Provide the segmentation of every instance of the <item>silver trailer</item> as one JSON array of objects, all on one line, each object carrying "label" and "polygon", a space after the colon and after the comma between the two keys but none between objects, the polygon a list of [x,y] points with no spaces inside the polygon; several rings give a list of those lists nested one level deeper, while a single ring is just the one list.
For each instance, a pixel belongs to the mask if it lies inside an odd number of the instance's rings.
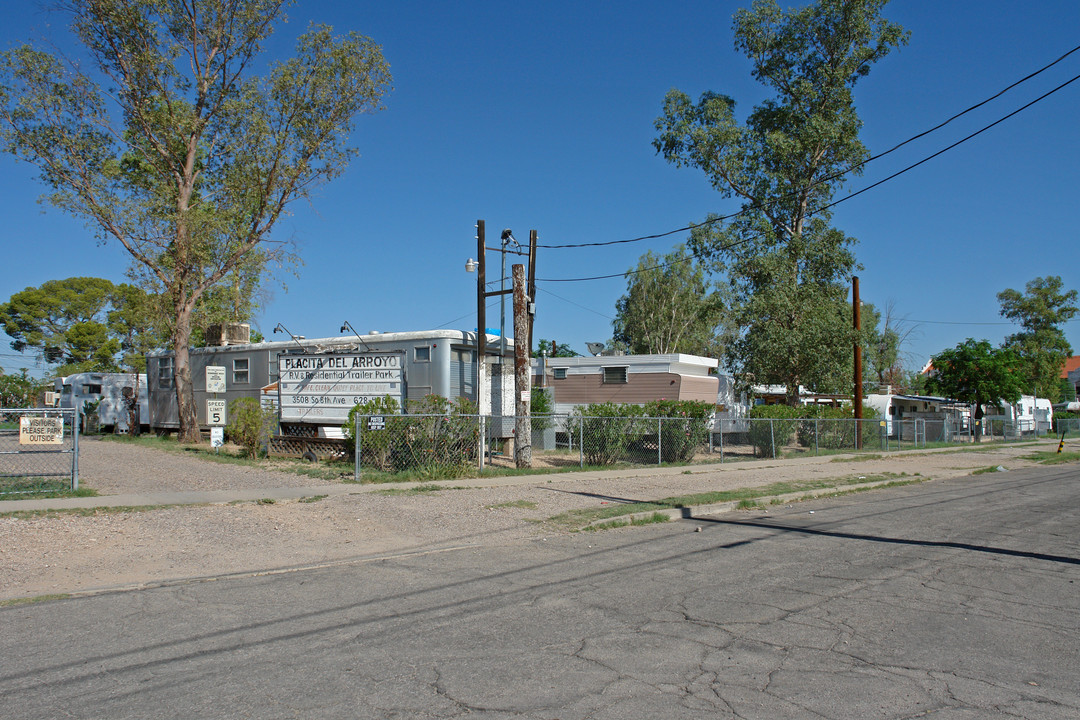
[{"label": "silver trailer", "polygon": [[[476,333],[453,330],[373,333],[360,336],[292,340],[197,348],[190,349],[190,366],[199,428],[206,429],[206,399],[219,399],[230,403],[239,397],[253,397],[261,400],[266,394],[265,390],[279,382],[279,357],[306,354],[384,352],[403,352],[407,400],[416,400],[432,394],[451,399],[464,397],[476,402]],[[175,365],[172,351],[156,351],[147,355],[149,391],[149,423],[152,429],[164,431],[177,429],[179,425],[175,389]],[[486,374],[490,384],[482,414],[511,417],[509,422],[495,423],[508,434],[513,428],[514,397],[513,342],[508,339],[506,354],[500,359],[497,338],[488,336]],[[224,367],[226,392],[209,394],[206,386],[207,366]]]},{"label": "silver trailer", "polygon": [[57,378],[54,382],[55,391],[60,394],[59,407],[76,409],[79,416],[85,414],[85,405],[98,402],[96,413],[100,427],[123,433],[130,432],[130,411],[129,398],[137,397],[139,425],[148,425],[149,403],[146,374],[122,373],[77,373],[72,375]]}]

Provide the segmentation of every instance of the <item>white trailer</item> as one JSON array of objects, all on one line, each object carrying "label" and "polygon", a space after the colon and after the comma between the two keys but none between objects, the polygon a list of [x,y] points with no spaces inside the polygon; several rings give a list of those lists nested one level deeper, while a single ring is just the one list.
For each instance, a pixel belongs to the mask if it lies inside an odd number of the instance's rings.
[{"label": "white trailer", "polygon": [[129,400],[125,395],[125,388],[130,396],[137,396],[139,425],[149,425],[149,397],[147,389],[147,378],[146,374],[122,373],[77,373],[72,375],[57,378],[54,383],[55,389],[60,395],[59,407],[76,409],[79,415],[86,414],[86,405],[97,403],[96,414],[101,428],[123,433],[129,432],[130,419]]}]

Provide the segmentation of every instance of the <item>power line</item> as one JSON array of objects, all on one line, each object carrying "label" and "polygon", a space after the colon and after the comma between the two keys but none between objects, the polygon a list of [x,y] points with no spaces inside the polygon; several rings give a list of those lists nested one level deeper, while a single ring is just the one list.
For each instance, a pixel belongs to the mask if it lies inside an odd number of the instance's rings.
[{"label": "power line", "polygon": [[[865,166],[872,161],[879,159],[914,141],[926,136],[944,127],[959,118],[987,104],[1059,63],[1072,54],[1080,50],[1080,45],[1069,50],[1053,61],[1002,89],[993,95],[955,114],[942,122],[895,145],[887,150],[872,156],[839,172],[815,181],[810,187],[841,177]],[[747,207],[735,212],[709,219],[699,223],[659,233],[621,240],[587,243],[580,243],[557,245],[538,245],[537,248],[560,249],[607,246],[632,243],[661,238],[691,230],[697,227],[710,225],[742,215],[749,211],[753,207]],[[1076,80],[1079,76],[1070,80],[991,124],[936,153],[886,178],[844,198],[811,211],[808,215],[824,210],[892,179],[928,161],[1006,120],[1061,89]],[[603,279],[611,276],[599,276],[595,279]]]},{"label": "power line", "polygon": [[[1080,79],[1079,74],[1001,118],[936,152],[884,178],[849,195],[807,212],[808,217],[858,196],[891,180],[947,152],[1016,115]],[[631,272],[580,278],[560,279],[545,279],[544,282],[580,282],[618,277],[646,270],[643,269]],[[744,213],[745,209],[741,212],[707,220],[700,224],[691,226],[687,229],[711,224]],[[755,238],[746,240],[720,248],[725,250]],[[680,231],[672,231],[668,234]]]}]

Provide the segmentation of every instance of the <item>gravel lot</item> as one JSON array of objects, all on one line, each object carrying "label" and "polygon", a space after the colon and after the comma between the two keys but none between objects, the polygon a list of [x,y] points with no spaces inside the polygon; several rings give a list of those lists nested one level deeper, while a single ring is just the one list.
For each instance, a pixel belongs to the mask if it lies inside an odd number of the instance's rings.
[{"label": "gravel lot", "polygon": [[[467,479],[444,482],[442,491],[409,495],[380,486],[338,485],[329,490],[310,478],[281,471],[211,462],[196,456],[92,439],[81,444],[80,483],[105,495],[170,491],[311,488],[307,501],[177,506],[136,512],[102,511],[89,515],[65,513],[33,518],[0,517],[0,600],[131,587],[212,578],[235,573],[270,572],[326,563],[367,561],[391,554],[436,551],[451,547],[540,541],[561,530],[545,520],[566,510],[630,500],[650,500],[679,494],[759,486],[782,480],[905,472],[935,479],[969,475],[973,470],[1000,465],[1012,470],[1031,465],[1018,456],[1031,453],[1031,446],[1007,447],[980,452],[903,453],[882,458],[840,462],[828,457],[616,472],[534,476],[491,480]],[[12,509],[0,501],[0,513]],[[588,544],[589,534],[580,534],[581,542]]]}]

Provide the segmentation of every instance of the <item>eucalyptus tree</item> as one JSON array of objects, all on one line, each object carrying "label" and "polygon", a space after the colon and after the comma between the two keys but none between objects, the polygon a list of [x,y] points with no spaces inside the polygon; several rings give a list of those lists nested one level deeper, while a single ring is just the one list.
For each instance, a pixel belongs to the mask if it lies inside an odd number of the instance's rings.
[{"label": "eucalyptus tree", "polygon": [[637,267],[627,272],[627,292],[617,301],[614,328],[614,339],[623,343],[632,353],[684,353],[712,357],[717,354],[716,332],[723,316],[723,306],[720,296],[712,286],[702,265],[680,244],[670,253],[659,257],[651,251],[640,257]]},{"label": "eucalyptus tree", "polygon": [[202,297],[235,270],[279,260],[288,253],[288,246],[271,241],[271,232],[290,204],[343,172],[356,150],[347,143],[358,114],[379,110],[391,78],[379,46],[355,32],[336,37],[330,27],[314,25],[299,37],[293,57],[273,63],[264,75],[257,74],[256,61],[276,26],[285,21],[283,0],[82,0],[68,4],[72,33],[85,51],[86,63],[69,63],[56,55],[25,44],[0,55],[0,136],[7,150],[38,167],[51,203],[89,222],[100,239],[119,242],[165,296],[169,312],[181,441],[199,440],[188,352],[193,314]]},{"label": "eucalyptus tree", "polygon": [[1065,361],[1073,352],[1061,325],[1074,317],[1078,311],[1076,289],[1065,290],[1060,275],[1034,279],[1027,283],[1023,293],[1011,288],[1003,291],[996,296],[1001,306],[1000,315],[1020,324],[1022,330],[1007,337],[1004,344],[1017,352],[1022,360],[1024,377],[1030,383],[1027,389],[1057,403],[1064,396],[1060,377]]},{"label": "eucalyptus tree", "polygon": [[706,91],[695,104],[687,94],[673,89],[666,96],[653,145],[671,164],[700,169],[723,198],[739,198],[742,211],[725,219],[712,214],[692,232],[689,245],[696,254],[715,261],[715,270],[726,274],[732,291],[732,329],[724,340],[728,366],[746,382],[786,384],[790,404],[796,402],[800,384],[833,391],[844,385],[849,351],[854,339],[844,304],[845,284],[856,267],[851,237],[830,226],[829,204],[850,171],[856,173],[869,154],[859,139],[860,124],[852,94],[856,82],[868,74],[872,65],[908,39],[902,27],[881,17],[886,0],[822,0],[805,8],[783,11],[774,0],[756,0],[750,10],[740,9],[734,16],[735,46],[753,62],[752,76],[774,93],[739,122],[732,97]]}]

